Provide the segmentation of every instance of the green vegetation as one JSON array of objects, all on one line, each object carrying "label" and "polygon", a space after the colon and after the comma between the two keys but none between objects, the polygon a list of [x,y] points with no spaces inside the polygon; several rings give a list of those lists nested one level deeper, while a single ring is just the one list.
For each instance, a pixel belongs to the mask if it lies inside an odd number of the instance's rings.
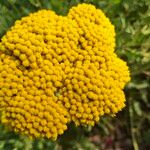
[{"label": "green vegetation", "polygon": [[98,125],[93,128],[82,128],[84,127],[77,128],[71,124],[68,131],[55,142],[44,139],[39,139],[32,141],[28,138],[17,135],[4,129],[4,127],[0,125],[0,150],[53,150],[61,149],[68,150],[66,149],[77,150],[96,150],[100,149],[104,150],[111,149],[123,149],[146,150],[150,149],[150,128],[150,115],[149,111],[150,107],[149,101],[150,99],[150,95],[149,91],[150,87],[150,21],[150,1],[146,0],[0,0],[0,37],[2,37],[9,28],[14,24],[15,20],[19,19],[23,16],[25,16],[32,12],[45,8],[54,10],[59,14],[64,15],[68,12],[69,8],[82,2],[95,4],[94,5],[98,8],[102,9],[110,19],[115,26],[117,35],[116,37],[117,46],[116,51],[120,57],[126,61],[130,68],[132,81],[126,86],[125,92],[127,100],[126,104],[127,106],[123,111],[117,114],[116,118],[111,117],[107,117],[102,118]]}]

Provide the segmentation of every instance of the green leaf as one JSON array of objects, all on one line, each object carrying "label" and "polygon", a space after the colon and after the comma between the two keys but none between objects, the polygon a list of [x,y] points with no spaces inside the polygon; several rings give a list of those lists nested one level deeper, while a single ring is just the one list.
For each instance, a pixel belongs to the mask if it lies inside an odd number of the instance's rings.
[{"label": "green leaf", "polygon": [[33,6],[41,8],[41,4],[40,0],[29,0],[29,1]]},{"label": "green leaf", "polygon": [[141,30],[141,32],[145,35],[146,35],[150,34],[150,24],[149,26],[148,24],[144,26]]},{"label": "green leaf", "polygon": [[140,105],[140,103],[139,102],[135,102],[133,103],[134,109],[137,115],[142,116],[142,111]]}]

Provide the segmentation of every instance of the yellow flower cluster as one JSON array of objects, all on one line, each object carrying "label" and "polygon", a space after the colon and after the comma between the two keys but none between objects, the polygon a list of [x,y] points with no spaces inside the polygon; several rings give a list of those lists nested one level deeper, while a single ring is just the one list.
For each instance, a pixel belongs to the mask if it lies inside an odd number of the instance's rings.
[{"label": "yellow flower cluster", "polygon": [[1,122],[6,125],[11,129],[17,132],[33,137],[44,137],[52,139],[57,139],[57,136],[63,133],[67,128],[67,123],[72,121],[77,125],[90,125],[92,126],[99,121],[100,117],[106,114],[114,115],[125,106],[125,97],[123,91],[125,84],[130,80],[128,68],[125,62],[119,59],[114,52],[115,46],[115,34],[114,27],[102,11],[89,4],[79,4],[78,6],[71,8],[67,16],[64,17],[56,15],[53,11],[47,10],[41,10],[28,16],[16,21],[14,26],[2,37],[0,45],[0,100]]}]

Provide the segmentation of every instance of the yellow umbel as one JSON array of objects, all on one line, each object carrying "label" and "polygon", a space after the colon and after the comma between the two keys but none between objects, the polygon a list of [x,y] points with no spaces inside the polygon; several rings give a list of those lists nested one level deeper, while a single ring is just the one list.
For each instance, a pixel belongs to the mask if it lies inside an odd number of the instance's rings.
[{"label": "yellow umbel", "polygon": [[28,16],[16,21],[14,26],[2,37],[0,45],[0,100],[1,122],[6,125],[11,129],[17,132],[33,137],[44,137],[56,140],[58,135],[63,133],[67,128],[67,123],[73,122],[77,125],[89,125],[94,126],[104,114],[114,115],[125,106],[125,97],[123,91],[125,84],[130,80],[128,67],[125,62],[118,58],[114,52],[115,48],[115,34],[114,27],[102,11],[89,4],[79,4],[78,6],[71,8],[67,16],[64,17],[56,15],[53,11],[47,10],[41,10]]}]

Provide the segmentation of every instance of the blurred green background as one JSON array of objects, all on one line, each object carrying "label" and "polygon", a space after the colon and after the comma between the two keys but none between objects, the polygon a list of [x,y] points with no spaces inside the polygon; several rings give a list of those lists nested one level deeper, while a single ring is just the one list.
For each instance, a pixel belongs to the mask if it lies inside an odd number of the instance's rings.
[{"label": "blurred green background", "polygon": [[0,37],[2,37],[9,28],[14,24],[15,20],[19,19],[23,16],[25,16],[32,12],[45,8],[54,10],[58,14],[65,15],[71,7],[80,3],[91,3],[104,11],[116,28],[117,37],[117,44],[116,53],[127,62],[130,68],[132,81],[125,87],[125,92],[127,100],[126,104],[127,106],[122,112],[118,113],[116,118],[110,117],[103,117],[97,125],[93,128],[75,127],[74,125],[70,125],[69,130],[67,130],[63,136],[60,136],[58,140],[54,142],[46,139],[37,139],[32,141],[26,137],[25,137],[6,131],[2,125],[0,125],[0,150],[149,150],[150,148],[150,99],[150,0],[0,0]]}]

